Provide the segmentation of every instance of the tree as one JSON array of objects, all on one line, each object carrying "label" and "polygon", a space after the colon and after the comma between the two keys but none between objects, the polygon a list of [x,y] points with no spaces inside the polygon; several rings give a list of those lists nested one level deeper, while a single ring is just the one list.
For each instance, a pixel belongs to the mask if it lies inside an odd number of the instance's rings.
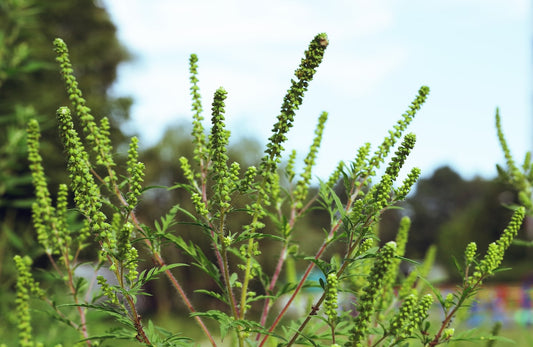
[{"label": "tree", "polygon": [[[64,1],[0,0],[0,280],[0,296],[6,298],[14,282],[14,268],[10,260],[14,253],[27,252],[36,258],[40,252],[35,248],[30,225],[31,214],[30,209],[34,194],[29,173],[25,140],[26,124],[29,118],[37,118],[42,125],[44,141],[43,151],[52,187],[57,190],[58,182],[65,181],[63,156],[57,154],[63,152],[57,132],[55,116],[56,109],[62,105],[71,105],[55,61],[52,42],[55,37],[61,37],[69,41],[73,58],[76,62],[76,74],[87,95],[95,117],[110,116],[113,131],[111,135],[118,144],[123,137],[117,126],[128,118],[131,102],[129,98],[110,99],[107,92],[116,77],[117,65],[129,58],[126,50],[120,45],[116,36],[116,29],[105,10],[92,0]],[[7,315],[2,314],[0,320],[9,319]],[[7,299],[2,301],[2,305],[8,303]],[[1,305],[0,312],[5,312]]]}]

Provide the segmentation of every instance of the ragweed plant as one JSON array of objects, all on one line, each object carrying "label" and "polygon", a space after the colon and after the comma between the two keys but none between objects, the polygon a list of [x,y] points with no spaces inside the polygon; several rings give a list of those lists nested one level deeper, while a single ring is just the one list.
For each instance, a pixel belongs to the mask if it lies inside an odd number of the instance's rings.
[{"label": "ragweed plant", "polygon": [[[297,153],[291,150],[285,167],[281,167],[284,144],[309,85],[319,67],[329,43],[326,34],[319,34],[311,42],[289,86],[259,166],[242,167],[239,162],[229,162],[228,147],[230,133],[225,124],[225,99],[229,97],[223,87],[216,90],[211,107],[211,130],[204,129],[201,96],[198,85],[198,56],[190,57],[191,89],[193,118],[192,141],[195,147],[192,158],[178,157],[185,180],[168,189],[185,189],[189,193],[193,208],[189,211],[177,204],[152,225],[140,223],[135,212],[143,191],[144,164],[138,161],[138,139],[132,138],[124,168],[115,161],[106,117],[97,122],[78,87],[65,42],[59,39],[54,40],[56,54],[72,105],[60,107],[57,112],[59,133],[64,145],[69,182],[60,186],[54,205],[47,183],[43,159],[39,153],[39,124],[33,120],[28,125],[29,155],[36,197],[32,215],[37,238],[70,294],[70,302],[59,306],[33,279],[29,270],[30,258],[15,257],[20,278],[17,285],[20,340],[22,345],[33,344],[28,293],[47,301],[54,317],[78,331],[80,344],[95,345],[106,339],[121,338],[149,346],[175,346],[193,343],[180,335],[183,331],[168,332],[155,329],[153,323],[141,318],[137,305],[138,296],[145,295],[143,285],[164,274],[212,347],[226,341],[237,346],[313,345],[318,346],[393,346],[416,341],[429,347],[453,340],[453,319],[460,308],[464,307],[485,279],[496,271],[523,218],[524,209],[517,209],[509,226],[480,261],[476,255],[476,246],[469,245],[465,255],[465,281],[456,293],[446,300],[428,283],[421,280],[430,270],[436,248],[429,248],[427,259],[402,281],[398,271],[409,235],[410,220],[405,216],[400,224],[396,240],[381,244],[377,230],[382,214],[405,198],[421,174],[419,168],[412,168],[401,183],[398,178],[416,142],[416,136],[405,131],[429,95],[429,87],[421,87],[410,106],[375,151],[368,142],[361,146],[350,163],[341,162],[327,180],[321,182],[317,190],[311,189],[311,179],[328,114],[322,111],[300,175],[295,172]],[[189,298],[189,288],[182,285],[170,270],[185,264],[167,264],[162,255],[162,246],[171,244],[210,279],[216,289],[195,288],[195,292],[218,301],[216,310],[198,311]],[[311,232],[304,222],[305,214],[314,209],[323,209],[329,216],[329,222],[322,226],[323,239],[312,254],[303,253],[295,239]],[[94,252],[95,280],[100,288],[96,296],[85,280],[76,276],[80,253],[92,244],[98,249]],[[93,331],[87,313],[90,309],[105,312],[123,327],[103,333]],[[301,318],[288,317],[290,309],[307,296],[305,289],[314,286],[322,290]],[[446,317],[441,326],[432,329],[427,315],[436,296]],[[199,230],[211,246],[208,250],[183,237],[183,227]],[[275,265],[271,272],[263,254],[266,244],[276,244]],[[155,267],[139,272],[140,248],[150,257]],[[219,333],[214,334],[205,322],[208,318],[219,324]],[[323,276],[317,283],[311,280],[311,274],[318,270]],[[103,267],[109,270],[113,278],[100,275],[96,272]],[[304,264],[304,270],[296,276],[295,263]],[[75,205],[69,208],[69,195]],[[267,224],[274,226],[274,232],[266,228]]]}]

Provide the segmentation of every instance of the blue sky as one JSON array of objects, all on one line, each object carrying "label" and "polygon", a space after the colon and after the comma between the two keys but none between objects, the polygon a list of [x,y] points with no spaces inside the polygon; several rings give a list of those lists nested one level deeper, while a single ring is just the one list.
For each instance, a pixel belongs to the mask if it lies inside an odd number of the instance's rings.
[{"label": "blue sky", "polygon": [[431,94],[409,130],[417,135],[417,145],[407,163],[408,167],[418,166],[427,176],[440,165],[448,164],[468,178],[478,175],[488,178],[495,176],[495,164],[504,162],[494,128],[495,107],[500,107],[504,129],[515,157],[520,161],[533,144],[532,99],[532,32],[530,3],[526,0],[417,0],[401,1],[351,0],[326,2],[313,0],[230,1],[104,0],[104,4],[118,28],[119,39],[134,55],[134,60],[120,67],[118,80],[113,89],[113,94],[133,96],[135,103],[132,112],[133,128],[138,131],[145,146],[154,145],[167,126],[191,119],[189,88],[188,61],[190,53],[198,54],[200,85],[206,119],[214,91],[222,85],[228,92],[226,112],[228,126],[234,137],[249,136],[263,143],[268,138],[290,80],[309,42],[317,33],[326,32],[331,43],[299,111],[286,148],[296,149],[302,159],[312,139],[315,125],[321,111],[329,111],[329,117],[315,175],[326,178],[340,160],[350,161],[361,144],[371,142],[374,149],[405,110],[422,84],[431,87]]}]

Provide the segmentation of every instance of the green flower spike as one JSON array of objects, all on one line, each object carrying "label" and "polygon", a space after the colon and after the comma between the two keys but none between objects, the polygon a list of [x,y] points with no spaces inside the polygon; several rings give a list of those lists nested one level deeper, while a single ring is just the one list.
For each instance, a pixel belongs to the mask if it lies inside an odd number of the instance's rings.
[{"label": "green flower spike", "polygon": [[368,280],[369,284],[365,288],[357,307],[357,311],[358,315],[354,318],[353,327],[349,340],[344,346],[358,347],[362,346],[362,342],[368,333],[371,319],[376,309],[376,303],[382,291],[383,280],[387,273],[389,268],[393,262],[396,250],[396,242],[390,241],[383,246],[377,254],[377,258],[372,269]]},{"label": "green flower spike", "polygon": [[114,249],[116,245],[111,231],[111,227],[106,221],[107,218],[101,210],[102,205],[100,191],[92,175],[88,155],[73,125],[70,110],[66,107],[60,107],[57,112],[60,133],[67,156],[67,167],[71,183],[71,187],[74,193],[74,200],[77,206],[83,215],[88,218],[91,230],[99,239],[104,241],[104,245],[110,250]]},{"label": "green flower spike", "polygon": [[468,266],[472,263],[476,254],[477,248],[477,244],[474,242],[470,242],[467,246],[466,250],[465,251],[465,265]]},{"label": "green flower spike", "polygon": [[326,181],[326,186],[332,190],[338,181],[343,170],[345,166],[345,163],[342,161],[340,161],[333,173],[330,176],[327,182]]},{"label": "green flower spike", "polygon": [[33,347],[32,334],[31,319],[29,302],[30,298],[30,294],[41,298],[45,296],[45,294],[43,290],[39,288],[39,283],[35,282],[30,272],[32,261],[28,256],[22,257],[16,255],[13,259],[17,268],[18,276],[16,287],[17,295],[15,302],[17,306],[17,313],[19,336],[19,346]]},{"label": "green flower spike", "polygon": [[[359,292],[360,290],[368,285],[368,276],[371,270],[372,266],[370,259],[360,259],[356,266],[355,262],[354,265],[349,267],[349,278],[351,283],[355,290]],[[365,238],[361,243],[356,254],[358,258],[364,255],[373,247],[375,243],[375,239],[371,238]]]},{"label": "green flower spike", "polygon": [[129,190],[127,194],[127,201],[130,211],[137,205],[139,196],[141,195],[143,178],[144,178],[144,170],[145,168],[144,163],[138,161],[138,140],[136,137],[132,137],[128,154],[127,167],[127,171],[129,175]]},{"label": "green flower spike", "polygon": [[[42,165],[42,158],[39,153],[39,144],[40,132],[38,122],[32,119],[28,125],[28,159],[30,163],[30,169],[32,173],[32,180],[35,188],[36,200],[32,205],[32,212],[33,222],[37,235],[38,240],[45,250],[46,254],[59,254],[61,249],[66,249],[71,241],[66,221],[68,189],[66,185],[62,184],[59,187],[57,202],[57,209],[52,206],[51,199]],[[85,241],[82,238],[80,242]]]},{"label": "green flower spike", "polygon": [[215,193],[216,199],[221,209],[228,209],[230,206],[230,184],[229,173],[227,163],[228,159],[227,152],[227,147],[229,140],[229,131],[225,130],[224,117],[224,103],[227,93],[223,88],[219,88],[215,93],[212,108],[212,129],[209,138],[209,147],[212,163],[213,161],[213,171],[215,174]]},{"label": "green flower spike", "polygon": [[191,184],[196,188],[198,188],[197,185],[196,180],[195,180],[193,171],[187,158],[183,156],[179,158],[179,160],[184,176],[189,182]]},{"label": "green flower spike", "polygon": [[[393,259],[386,275],[383,280],[383,284],[384,292],[381,298],[380,307],[383,311],[392,301],[394,296],[394,284],[398,275],[401,260],[398,258]],[[409,230],[411,225],[411,221],[409,217],[403,217],[400,222],[400,224],[396,238],[396,255],[401,257],[404,256],[406,244],[407,244]]]},{"label": "green flower spike", "polygon": [[380,165],[389,154],[391,149],[413,119],[417,111],[419,110],[426,100],[429,93],[429,87],[423,85],[419,90],[417,96],[410,106],[408,111],[403,114],[401,118],[394,127],[395,131],[389,131],[389,136],[386,137],[370,161],[369,166],[371,169],[375,168],[379,168]]},{"label": "green flower spike", "polygon": [[321,143],[324,127],[327,120],[328,113],[323,111],[319,118],[319,120],[315,132],[315,137],[311,146],[308,154],[304,161],[305,165],[304,171],[301,175],[301,179],[298,181],[294,195],[296,208],[301,209],[305,200],[307,196],[311,179],[312,168],[315,164],[317,153]]},{"label": "green flower spike", "polygon": [[485,256],[476,267],[473,275],[469,278],[470,284],[475,285],[481,282],[486,277],[492,275],[494,271],[499,267],[503,259],[505,251],[510,245],[513,239],[516,235],[520,227],[525,216],[525,208],[521,206],[514,211],[511,220],[499,239],[497,241],[490,244]]},{"label": "green flower spike", "polygon": [[397,340],[402,340],[407,338],[412,335],[414,326],[413,314],[416,308],[417,302],[417,295],[411,294],[405,298],[400,308],[398,313],[394,316],[391,322],[389,329],[389,333],[393,336],[395,336]]},{"label": "green flower spike", "polygon": [[421,169],[414,167],[408,175],[406,179],[404,179],[403,183],[400,187],[395,190],[395,200],[400,201],[404,200],[411,190],[414,185],[418,180],[419,177],[421,173]]},{"label": "green flower spike", "polygon": [[86,100],[82,97],[82,93],[78,86],[70,60],[67,45],[63,40],[56,38],[54,41],[54,48],[57,55],[56,60],[60,65],[60,72],[66,84],[68,96],[71,101],[76,113],[80,118],[82,125],[83,131],[86,136],[89,146],[94,152],[96,156],[96,163],[99,165],[105,165],[110,171],[110,177],[116,181],[116,175],[111,169],[115,164],[112,155],[113,152],[110,138],[109,127],[109,122],[107,118],[102,118],[100,128],[96,124],[94,118],[91,114],[90,108],[86,106]]},{"label": "green flower spike", "polygon": [[338,301],[338,284],[339,284],[336,272],[332,272],[327,275],[326,283],[327,283],[325,302],[325,306],[324,307],[326,315],[328,316],[329,324],[334,326],[336,322],[337,317]]},{"label": "green flower spike", "polygon": [[406,135],[403,142],[395,153],[396,155],[392,159],[386,170],[386,173],[395,179],[398,175],[402,166],[413,148],[416,142],[416,135],[411,133]]},{"label": "green flower spike", "polygon": [[198,58],[196,54],[191,54],[189,62],[190,79],[191,85],[190,89],[192,98],[193,124],[193,128],[192,132],[194,148],[194,158],[201,166],[202,163],[207,161],[207,153],[208,153],[206,145],[207,140],[204,132],[204,128],[202,124],[203,118],[201,114],[202,112],[201,96],[199,92],[198,81]]},{"label": "green flower spike", "polygon": [[56,249],[50,241],[50,224],[54,218],[55,210],[52,205],[46,179],[42,165],[42,158],[39,152],[40,145],[39,140],[41,135],[39,125],[37,121],[33,119],[28,122],[27,134],[28,152],[28,157],[30,164],[30,169],[32,173],[32,179],[35,190],[36,199],[32,206],[32,211],[33,223],[37,234],[38,240],[48,254],[52,254]]},{"label": "green flower spike", "polygon": [[[67,223],[68,195],[68,187],[64,184],[60,184],[59,187],[57,199],[56,217],[55,220],[56,224],[54,229],[55,233],[56,245],[58,253],[60,249],[68,249],[70,244],[71,244],[72,238],[69,231]],[[76,241],[79,246],[84,242],[86,238],[80,234],[76,234]],[[72,254],[69,254],[69,259],[63,259],[65,264],[73,260],[72,258]]]},{"label": "green flower spike", "polygon": [[241,191],[245,192],[253,187],[254,182],[257,175],[257,168],[254,166],[250,166],[246,171],[244,174],[244,178],[241,183],[240,187]]},{"label": "green flower spike", "polygon": [[389,205],[390,197],[393,185],[393,177],[387,174],[384,174],[380,182],[376,187],[374,194],[374,212],[378,212],[384,209]]},{"label": "green flower spike", "polygon": [[290,183],[292,182],[296,174],[294,169],[296,158],[297,153],[296,150],[292,150],[286,165],[285,171],[287,175],[288,181]]},{"label": "green flower spike", "polygon": [[511,153],[503,132],[501,124],[501,118],[499,112],[499,108],[497,108],[495,116],[497,133],[499,141],[503,151],[508,169],[507,173],[506,171],[499,167],[499,172],[507,178],[506,181],[510,182],[518,191],[530,191],[531,188],[527,181],[526,177],[525,177],[517,166],[515,162]]},{"label": "green flower spike", "polygon": [[298,110],[302,102],[304,94],[307,91],[309,83],[313,78],[317,68],[322,61],[325,50],[328,45],[328,39],[326,34],[323,33],[316,36],[311,42],[299,67],[295,72],[296,80],[291,80],[291,86],[285,95],[278,120],[272,130],[273,134],[269,139],[265,153],[261,163],[260,169],[264,177],[268,180],[268,174],[275,171],[280,160],[281,153],[283,150],[282,143],[287,140],[286,134],[292,126],[294,121],[295,111]]},{"label": "green flower spike", "polygon": [[432,295],[430,294],[426,294],[419,299],[418,304],[415,311],[414,319],[415,323],[419,326],[426,320],[429,315],[429,310],[434,300]]},{"label": "green flower spike", "polygon": [[370,238],[367,238],[362,241],[360,246],[359,249],[358,254],[362,255],[369,251],[373,246],[374,244],[374,239]]},{"label": "green flower spike", "polygon": [[98,285],[100,285],[102,293],[106,296],[107,296],[111,303],[117,305],[119,305],[119,301],[115,291],[107,282],[107,280],[102,276],[97,276],[97,281]]}]

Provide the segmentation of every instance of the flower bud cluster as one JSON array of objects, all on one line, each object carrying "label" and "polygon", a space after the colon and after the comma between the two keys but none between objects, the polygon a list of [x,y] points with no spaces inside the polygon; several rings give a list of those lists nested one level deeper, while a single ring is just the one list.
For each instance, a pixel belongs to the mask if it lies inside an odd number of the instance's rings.
[{"label": "flower bud cluster", "polygon": [[419,326],[428,318],[429,314],[429,310],[434,300],[432,295],[430,294],[426,294],[418,300],[418,304],[415,310],[414,319],[414,321],[415,325]]},{"label": "flower bud cluster", "polygon": [[324,308],[330,324],[335,325],[336,320],[337,316],[338,302],[338,285],[339,283],[336,272],[332,272],[327,275],[326,284],[327,284],[326,289],[325,303]]},{"label": "flower bud cluster", "polygon": [[296,150],[292,150],[287,161],[287,164],[285,170],[289,182],[292,182],[296,174],[295,175],[295,170],[294,170],[296,158],[297,153]]},{"label": "flower bud cluster", "polygon": [[[72,238],[67,223],[68,197],[68,188],[66,184],[60,184],[58,192],[57,201],[55,224],[54,233],[55,231],[55,243],[57,248],[56,251],[58,254],[60,248],[64,250],[69,248],[70,243],[71,245]],[[75,238],[78,245],[83,244],[86,239],[86,235],[78,233]],[[68,263],[72,260],[72,256],[73,255],[69,254],[69,259],[63,259],[63,263]]]},{"label": "flower bud cluster", "polygon": [[191,185],[196,186],[196,183],[192,169],[187,158],[183,156],[179,158],[179,160],[184,176]]},{"label": "flower bud cluster", "polygon": [[17,315],[19,335],[19,345],[22,346],[33,347],[30,308],[29,304],[30,294],[39,297],[44,297],[45,295],[44,291],[39,288],[39,283],[35,282],[30,272],[32,261],[28,256],[22,257],[16,255],[13,259],[16,266],[18,275],[16,287],[17,295],[15,302],[17,306]]},{"label": "flower bud cluster", "polygon": [[312,169],[314,167],[317,154],[319,148],[321,143],[324,127],[327,120],[328,114],[327,112],[322,112],[319,119],[315,132],[315,136],[316,135],[310,148],[310,150],[307,156],[304,160],[305,166],[303,173],[301,174],[301,178],[298,182],[294,193],[295,205],[297,209],[301,209],[305,200],[307,196],[311,179]]},{"label": "flower bud cluster", "polygon": [[404,339],[412,335],[414,327],[414,313],[418,301],[417,299],[417,295],[411,294],[405,298],[400,308],[398,313],[392,318],[389,329],[389,333],[394,336],[398,339]]},{"label": "flower bud cluster", "polygon": [[142,183],[144,179],[144,172],[145,168],[144,163],[138,161],[138,140],[136,137],[132,137],[128,154],[127,167],[127,171],[129,175],[129,191],[127,195],[127,202],[131,210],[137,205],[139,196],[141,195],[142,187]]},{"label": "flower bud cluster", "polygon": [[101,210],[102,204],[100,190],[92,175],[88,155],[73,125],[70,110],[66,107],[60,107],[57,112],[58,119],[60,126],[60,133],[67,156],[67,167],[72,188],[74,192],[74,200],[81,213],[88,218],[92,232],[100,239],[104,241],[104,246],[111,250],[116,247],[111,231],[111,227],[106,221],[106,216]]},{"label": "flower bud cluster", "polygon": [[[327,35],[323,33],[316,36],[311,42],[299,67],[295,72],[296,80],[291,80],[291,86],[285,95],[277,122],[272,129],[273,135],[269,138],[269,142],[260,166],[260,170],[263,175],[267,172],[274,172],[279,164],[281,154],[283,150],[282,144],[287,140],[286,134],[292,126],[294,121],[295,111],[298,110],[302,102],[304,94],[307,91],[309,82],[312,80],[317,68],[321,62],[328,43]],[[268,179],[267,175],[264,179]]]},{"label": "flower bud cluster", "polygon": [[367,238],[362,241],[360,246],[359,249],[359,254],[364,254],[370,250],[370,248],[372,248],[374,244],[374,240],[371,238]]},{"label": "flower bud cluster", "polygon": [[487,252],[485,256],[476,267],[473,275],[469,278],[470,282],[469,283],[474,285],[478,283],[485,277],[493,274],[493,273],[500,265],[503,259],[505,250],[509,247],[513,239],[516,235],[521,226],[523,220],[525,216],[525,208],[520,205],[514,212],[510,222],[503,232],[501,236],[497,241],[490,244],[489,245]]},{"label": "flower bud cluster", "polygon": [[416,135],[410,133],[405,136],[404,140],[398,149],[395,153],[395,155],[390,162],[386,170],[387,174],[395,179],[398,175],[405,161],[414,147],[416,140]]},{"label": "flower bud cluster", "polygon": [[343,169],[344,169],[345,165],[346,164],[342,161],[340,161],[336,168],[330,176],[327,182],[326,181],[326,186],[331,189],[333,189],[339,179]]},{"label": "flower bud cluster", "polygon": [[245,192],[252,188],[254,184],[256,176],[257,176],[257,169],[255,166],[251,166],[244,172],[244,177],[241,183],[240,187],[241,191]]},{"label": "flower bud cluster", "polygon": [[370,154],[371,145],[368,141],[358,149],[356,157],[352,165],[352,169],[354,176],[355,177],[359,176],[360,172],[364,170],[367,164],[366,162],[368,158],[369,152]]},{"label": "flower bud cluster", "polygon": [[224,117],[224,103],[227,93],[222,87],[216,90],[212,107],[212,129],[209,138],[209,148],[211,159],[213,164],[213,168],[215,183],[215,200],[218,204],[221,210],[227,210],[230,206],[230,185],[231,185],[227,163],[228,159],[227,152],[227,147],[229,140],[229,131],[225,130]]},{"label": "flower bud cluster", "polygon": [[[506,171],[497,165],[499,175],[506,181],[511,183],[518,191],[524,193],[520,199],[521,203],[528,207],[532,205],[531,198],[531,184],[517,166],[510,151],[502,130],[501,119],[499,112],[499,108],[497,108],[495,117],[496,123],[497,135],[505,157],[508,170]],[[531,160],[526,157],[525,163]]]},{"label": "flower bud cluster", "polygon": [[52,205],[50,194],[48,188],[46,179],[42,165],[42,158],[39,152],[39,140],[41,135],[39,125],[37,121],[33,119],[29,121],[27,131],[28,159],[30,163],[30,169],[32,173],[32,179],[35,190],[36,199],[32,206],[32,217],[34,226],[37,234],[38,240],[48,254],[53,254],[56,250],[54,243],[50,243],[50,227],[54,220],[54,209]]},{"label": "flower bud cluster", "polygon": [[[398,275],[400,263],[402,261],[398,258],[393,259],[388,271],[383,280],[383,285],[384,291],[381,297],[380,304],[380,308],[384,311],[392,301],[394,296],[393,287]],[[409,231],[411,225],[411,221],[409,217],[406,216],[401,219],[400,224],[396,238],[396,256],[404,256],[405,252],[405,248],[407,243]]]},{"label": "flower bud cluster", "polygon": [[393,183],[393,177],[389,176],[388,174],[384,174],[380,182],[376,187],[374,194],[374,211],[377,212],[381,211],[389,205],[390,197],[392,189]]},{"label": "flower bud cluster", "polygon": [[404,200],[411,190],[414,185],[417,181],[421,173],[421,169],[414,167],[410,172],[407,177],[407,178],[404,179],[403,183],[400,187],[395,190],[395,199],[398,201]]},{"label": "flower bud cluster", "polygon": [[[138,274],[137,268],[138,258],[138,252],[133,246],[130,241],[134,229],[134,225],[130,222],[125,222],[118,230],[115,257],[120,263],[125,264],[124,266],[127,271],[126,277],[130,283],[134,282]],[[113,224],[120,224],[120,218],[117,222],[114,217]],[[120,216],[119,214],[115,214],[114,216]]]},{"label": "flower bud cluster", "polygon": [[477,244],[474,242],[470,242],[467,246],[465,252],[465,265],[468,266],[472,263],[475,257],[477,250]]},{"label": "flower bud cluster", "polygon": [[201,115],[202,111],[201,96],[199,92],[198,82],[199,82],[197,77],[198,73],[198,58],[196,54],[191,54],[189,62],[190,79],[191,85],[190,89],[192,98],[193,124],[193,128],[192,132],[194,148],[194,159],[200,163],[207,160],[206,136],[204,132],[204,128],[202,124],[203,118]]},{"label": "flower bud cluster", "polygon": [[389,153],[391,149],[413,119],[416,113],[421,107],[426,100],[429,93],[429,87],[423,85],[419,90],[416,98],[411,104],[406,112],[402,115],[402,119],[400,119],[394,127],[395,131],[389,131],[389,136],[385,138],[382,144],[378,148],[378,149],[370,161],[370,167],[379,167]]},{"label": "flower bud cluster", "polygon": [[106,279],[102,276],[97,276],[97,281],[98,285],[100,285],[102,293],[106,296],[107,296],[111,303],[114,304],[118,305],[119,301],[116,293],[110,285],[108,284]]},{"label": "flower bud cluster", "polygon": [[[68,197],[68,187],[62,183],[59,187],[56,208],[52,206],[50,195],[42,164],[42,158],[39,153],[39,144],[40,132],[38,122],[32,119],[28,125],[28,157],[32,174],[32,179],[35,189],[36,199],[32,206],[32,212],[33,222],[37,235],[38,240],[45,250],[46,254],[68,254],[68,249],[72,240],[66,221],[67,217]],[[78,245],[82,244],[86,240],[86,235],[81,234],[76,237]],[[65,262],[71,259],[61,259]]]},{"label": "flower bud cluster", "polygon": [[[101,129],[97,126],[91,113],[90,108],[86,106],[86,100],[82,97],[82,93],[78,86],[70,60],[67,45],[63,40],[58,38],[54,40],[54,47],[56,54],[56,60],[60,65],[60,72],[67,86],[67,93],[77,114],[82,122],[83,130],[90,147],[96,155],[96,163],[100,165],[105,165],[110,171],[115,164],[112,155],[112,148],[110,140],[109,125],[109,121],[103,117],[101,124]],[[116,175],[112,171],[111,179],[116,179]]]},{"label": "flower bud cluster", "polygon": [[381,293],[382,289],[383,280],[394,258],[396,250],[396,242],[390,241],[383,246],[377,254],[377,258],[372,269],[368,280],[369,284],[365,288],[357,307],[358,314],[354,319],[354,325],[347,346],[355,347],[361,345],[361,342],[368,333],[371,318],[376,309],[376,303],[378,298]]}]

